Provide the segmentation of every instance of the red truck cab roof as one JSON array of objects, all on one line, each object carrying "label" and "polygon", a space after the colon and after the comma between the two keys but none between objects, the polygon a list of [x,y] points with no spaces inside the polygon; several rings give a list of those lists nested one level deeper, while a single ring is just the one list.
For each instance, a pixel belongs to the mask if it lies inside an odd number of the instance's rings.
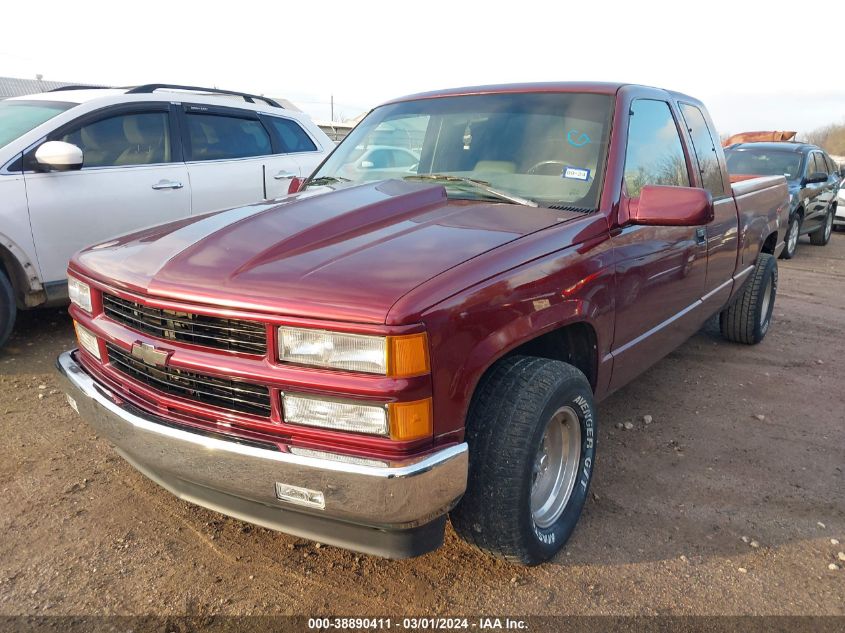
[{"label": "red truck cab roof", "polygon": [[458,87],[412,94],[390,100],[381,105],[425,99],[457,96],[489,94],[524,93],[576,93],[599,94],[612,96],[617,94],[619,90],[626,87],[639,88],[646,90],[660,90],[675,99],[700,104],[699,100],[679,92],[671,91],[660,88],[622,82],[528,82],[524,83],[496,84]]}]

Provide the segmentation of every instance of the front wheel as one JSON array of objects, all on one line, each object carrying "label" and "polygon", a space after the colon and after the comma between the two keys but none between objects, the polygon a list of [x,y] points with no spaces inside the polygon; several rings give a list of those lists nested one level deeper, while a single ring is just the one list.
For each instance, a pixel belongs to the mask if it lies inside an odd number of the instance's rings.
[{"label": "front wheel", "polygon": [[559,361],[525,356],[514,356],[502,360],[489,371],[479,385],[468,415],[466,434],[470,455],[467,491],[451,515],[453,526],[463,539],[492,554],[511,561],[531,565],[547,560],[557,553],[573,532],[586,500],[595,460],[596,414],[590,384],[582,372],[570,365]]},{"label": "front wheel", "polygon": [[801,225],[801,217],[797,212],[790,221],[785,239],[785,246],[779,258],[787,260],[793,258],[797,249]]},{"label": "front wheel", "polygon": [[778,273],[776,260],[771,254],[761,253],[749,279],[740,293],[730,305],[720,313],[720,331],[725,338],[733,342],[748,344],[755,344],[762,341],[769,329],[777,291]]},{"label": "front wheel", "polygon": [[16,306],[13,288],[5,274],[0,269],[0,348],[4,345],[11,334],[16,318]]},{"label": "front wheel", "polygon": [[831,236],[833,224],[834,214],[834,210],[829,210],[825,218],[825,221],[822,227],[810,234],[810,238],[811,244],[818,246],[825,246],[829,241]]}]

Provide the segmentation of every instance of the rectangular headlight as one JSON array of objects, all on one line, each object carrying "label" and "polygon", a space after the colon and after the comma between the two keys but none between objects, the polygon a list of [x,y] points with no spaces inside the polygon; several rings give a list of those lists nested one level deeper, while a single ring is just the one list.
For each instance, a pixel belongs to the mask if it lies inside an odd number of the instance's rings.
[{"label": "rectangular headlight", "polygon": [[397,336],[379,336],[344,333],[325,330],[283,326],[278,329],[278,352],[280,361],[325,368],[377,374],[395,377],[406,377],[426,374],[429,370],[428,346],[425,333]]},{"label": "rectangular headlight", "polygon": [[91,294],[89,285],[69,275],[68,280],[68,292],[70,301],[90,314],[92,310]]},{"label": "rectangular headlight", "polygon": [[279,327],[279,357],[281,361],[321,367],[371,373],[385,374],[387,369],[386,354],[386,341],[385,337],[340,333],[324,330],[283,327]]},{"label": "rectangular headlight", "polygon": [[355,432],[389,437],[394,440],[401,441],[414,440],[432,436],[433,431],[433,415],[431,398],[410,402],[391,403],[387,405],[360,404],[353,402],[294,394],[284,394],[282,402],[284,419],[286,423],[324,428],[333,430]]},{"label": "rectangular headlight", "polygon": [[79,344],[86,351],[99,360],[101,359],[98,340],[95,334],[80,324],[74,321],[74,326]]},{"label": "rectangular headlight", "polygon": [[366,405],[299,395],[283,394],[284,419],[286,423],[303,425],[345,431],[387,436],[389,432],[388,418],[386,407],[378,405]]}]

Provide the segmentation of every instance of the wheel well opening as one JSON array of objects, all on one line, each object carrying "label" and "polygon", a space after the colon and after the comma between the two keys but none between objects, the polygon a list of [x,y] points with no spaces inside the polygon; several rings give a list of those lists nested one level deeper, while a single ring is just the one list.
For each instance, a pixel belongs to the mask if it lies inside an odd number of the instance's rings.
[{"label": "wheel well opening", "polygon": [[21,266],[13,254],[4,247],[0,247],[0,274],[4,274],[11,285],[18,302],[22,302],[26,291],[26,279],[25,274]]},{"label": "wheel well opening", "polygon": [[775,249],[777,244],[777,233],[775,232],[768,236],[764,242],[762,248],[762,252],[770,254],[774,254]]},{"label": "wheel well opening", "polygon": [[596,387],[598,360],[596,335],[593,328],[587,323],[575,323],[547,333],[524,343],[508,353],[506,357],[514,355],[526,355],[563,361],[574,366],[584,373],[594,391]]},{"label": "wheel well opening", "polygon": [[16,274],[15,276],[16,269],[13,267],[11,254],[4,248],[0,247],[0,274],[4,274],[15,289],[16,287]]}]

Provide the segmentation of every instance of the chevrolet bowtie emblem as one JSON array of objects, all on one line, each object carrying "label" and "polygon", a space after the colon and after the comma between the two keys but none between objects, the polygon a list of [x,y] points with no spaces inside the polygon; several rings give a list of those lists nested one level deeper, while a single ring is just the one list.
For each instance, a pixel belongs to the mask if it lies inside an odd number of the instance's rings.
[{"label": "chevrolet bowtie emblem", "polygon": [[131,352],[131,356],[151,366],[162,367],[166,365],[172,352],[171,350],[163,350],[142,342],[136,342],[132,345]]}]

